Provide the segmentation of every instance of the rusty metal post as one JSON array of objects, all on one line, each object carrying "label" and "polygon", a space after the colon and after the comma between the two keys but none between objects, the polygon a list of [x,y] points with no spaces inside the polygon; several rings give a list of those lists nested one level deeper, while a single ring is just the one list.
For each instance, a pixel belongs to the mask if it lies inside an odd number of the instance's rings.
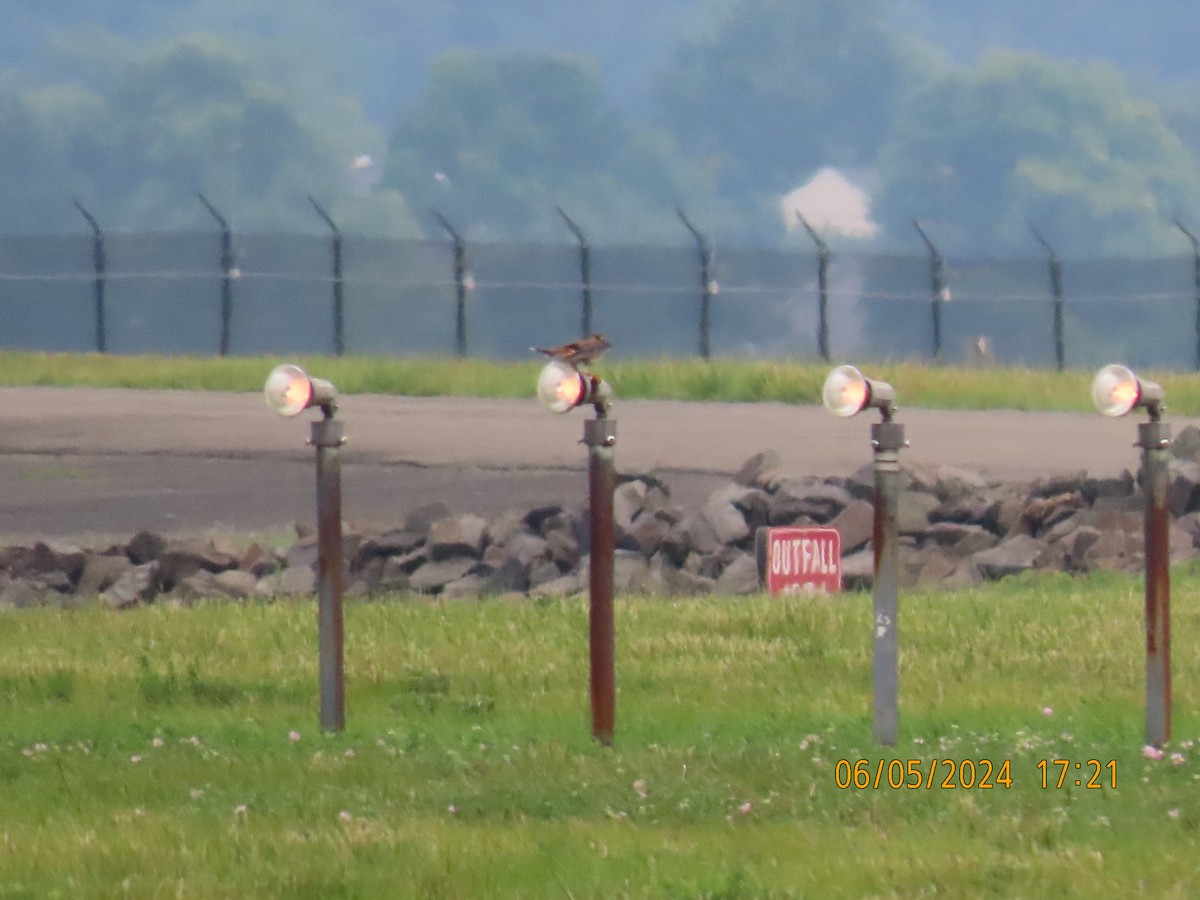
[{"label": "rusty metal post", "polygon": [[899,452],[905,445],[904,426],[887,419],[871,427],[874,462],[875,492],[874,501],[873,660],[873,730],[876,741],[885,746],[894,746],[898,738],[898,544],[897,528],[900,481]]},{"label": "rusty metal post", "polygon": [[202,193],[196,194],[208,211],[218,223],[221,229],[220,234],[221,255],[220,262],[222,273],[220,317],[221,323],[219,353],[223,357],[229,354],[231,336],[232,302],[232,281],[234,267],[231,230],[227,221],[216,209]]},{"label": "rusty metal post", "polygon": [[342,235],[339,228],[325,209],[310,195],[308,199],[316,211],[326,223],[332,232],[331,242],[332,258],[334,350],[336,356],[343,356],[345,351],[344,328],[344,289]]},{"label": "rusty metal post", "polygon": [[318,569],[318,627],[320,706],[320,728],[327,732],[343,731],[345,723],[344,700],[343,559],[340,449],[345,440],[341,423],[334,419],[328,407],[322,420],[312,422],[311,443],[316,449],[317,465]]},{"label": "rusty metal post", "polygon": [[106,289],[106,255],[105,236],[97,221],[78,199],[73,199],[74,204],[90,225],[93,231],[94,306],[94,329],[95,333],[94,344],[97,353],[106,353],[105,295]]},{"label": "rusty metal post", "polygon": [[585,422],[583,441],[588,449],[590,531],[589,611],[590,687],[592,714],[592,735],[605,746],[612,745],[615,722],[615,632],[613,603],[614,583],[614,553],[615,549],[613,503],[615,481],[614,452],[616,441],[616,422],[599,413],[596,417]]},{"label": "rusty metal post", "polygon": [[818,332],[817,339],[819,356],[827,363],[831,361],[829,345],[828,320],[828,271],[830,256],[828,245],[802,215],[798,215],[799,220],[817,246],[818,254]]},{"label": "rusty metal post", "polygon": [[930,261],[931,307],[933,339],[933,361],[939,365],[942,360],[942,305],[946,296],[946,289],[944,275],[944,259],[919,222],[914,220],[913,224],[927,247]]},{"label": "rusty metal post", "polygon": [[579,246],[579,255],[582,291],[581,337],[586,337],[592,334],[593,303],[591,281],[591,249],[585,234],[578,224],[560,207],[555,208],[575,237]]},{"label": "rusty metal post", "polygon": [[1053,309],[1053,336],[1057,371],[1063,371],[1065,366],[1065,347],[1062,268],[1059,257],[1051,246],[1034,226],[1029,225],[1034,237],[1048,253],[1048,269],[1051,286]]},{"label": "rusty metal post", "polygon": [[1161,748],[1171,736],[1170,593],[1168,517],[1168,448],[1170,444],[1170,427],[1152,415],[1151,421],[1138,425],[1138,445],[1142,451],[1141,482],[1146,501],[1144,534],[1145,544],[1146,712],[1146,742]]},{"label": "rusty metal post", "polygon": [[456,298],[456,320],[455,333],[456,353],[461,358],[467,356],[467,334],[465,301],[466,297],[466,277],[465,244],[461,236],[441,213],[431,208],[431,212],[451,238],[453,243],[453,274]]},{"label": "rusty metal post", "polygon": [[1191,243],[1193,251],[1193,278],[1196,314],[1195,319],[1196,345],[1194,367],[1196,371],[1200,371],[1200,239],[1177,219],[1175,224]]},{"label": "rusty metal post", "polygon": [[711,358],[711,304],[713,292],[712,287],[712,260],[711,249],[706,238],[690,220],[681,208],[677,208],[677,215],[692,235],[696,243],[700,266],[701,302],[699,325],[699,355],[706,360]]}]

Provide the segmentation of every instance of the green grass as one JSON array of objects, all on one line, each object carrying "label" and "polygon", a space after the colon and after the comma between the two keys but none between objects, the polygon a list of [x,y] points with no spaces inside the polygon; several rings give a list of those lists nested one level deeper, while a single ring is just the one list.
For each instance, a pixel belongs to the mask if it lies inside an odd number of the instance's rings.
[{"label": "green grass", "polygon": [[[0,386],[52,385],[194,390],[259,391],[278,358],[213,358],[0,352]],[[708,401],[819,403],[821,386],[830,368],[818,363],[716,360],[706,363],[700,360],[621,361],[617,355],[599,364],[596,370],[611,382],[618,397]],[[924,363],[861,363],[868,375],[892,382],[903,406],[951,409],[995,409],[1092,411],[1090,392],[1091,372],[996,368],[986,369],[934,367]],[[289,358],[336,384],[342,393],[374,393],[424,396],[531,397],[540,365],[536,359],[518,363],[426,358]],[[1149,372],[1144,375],[1165,385],[1171,412],[1200,416],[1200,373]]]},{"label": "green grass", "polygon": [[[585,605],[581,601],[352,604],[346,616],[347,729],[339,735],[318,734],[314,610],[308,602],[109,612],[99,609],[0,611],[0,897],[531,897],[1196,896],[1200,871],[1194,851],[1200,832],[1200,722],[1196,677],[1200,669],[1200,568],[1175,572],[1175,723],[1166,759],[1144,759],[1142,598],[1139,580],[1111,574],[1080,580],[1048,575],[951,595],[902,597],[901,735],[894,750],[875,746],[870,726],[870,598],[860,593],[825,599],[714,598],[683,601],[619,599],[616,746],[608,751],[589,739]],[[859,760],[911,760],[925,774],[936,760],[1010,762],[1012,788],[842,788],[847,765]],[[1037,762],[1055,757],[1116,763],[1117,788],[1054,787],[1041,788]]]}]

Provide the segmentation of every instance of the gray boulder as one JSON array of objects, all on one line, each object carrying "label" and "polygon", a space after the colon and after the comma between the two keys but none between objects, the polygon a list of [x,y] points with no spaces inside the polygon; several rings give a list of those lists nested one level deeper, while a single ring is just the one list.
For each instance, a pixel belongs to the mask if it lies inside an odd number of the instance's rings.
[{"label": "gray boulder", "polygon": [[742,553],[724,568],[713,586],[713,594],[731,596],[758,593],[761,589],[757,563],[753,555],[746,553]]},{"label": "gray boulder", "polygon": [[409,589],[421,593],[438,593],[449,583],[463,577],[474,566],[476,561],[469,557],[455,557],[439,561],[432,561],[422,566],[413,572],[409,580]]},{"label": "gray boulder", "polygon": [[133,607],[152,599],[155,595],[158,578],[158,562],[151,562],[135,566],[124,573],[105,591],[98,596],[105,605],[115,609],[123,609]]},{"label": "gray boulder", "polygon": [[874,517],[874,505],[863,500],[853,500],[828,524],[839,532],[842,554],[846,555],[864,547],[873,539]]},{"label": "gray boulder", "polygon": [[771,449],[767,449],[756,454],[745,461],[734,476],[734,482],[739,485],[758,488],[765,488],[777,475],[782,466],[782,462],[777,452]]},{"label": "gray boulder", "polygon": [[94,553],[88,553],[77,586],[77,593],[84,596],[93,596],[106,590],[114,584],[116,580],[134,565],[128,557],[123,555],[119,556]]},{"label": "gray boulder", "polygon": [[1046,545],[1029,535],[1019,534],[1005,540],[993,548],[973,554],[970,558],[985,578],[993,580],[1032,569]]},{"label": "gray boulder", "polygon": [[431,523],[429,530],[428,547],[430,558],[435,562],[462,556],[469,556],[477,560],[481,556],[487,535],[487,521],[480,516],[469,514],[443,517]]},{"label": "gray boulder", "polygon": [[730,488],[719,490],[710,495],[701,512],[702,518],[710,527],[718,544],[730,544],[745,540],[750,536],[751,530],[742,511],[737,505],[737,501],[742,495],[755,490],[731,484]]}]

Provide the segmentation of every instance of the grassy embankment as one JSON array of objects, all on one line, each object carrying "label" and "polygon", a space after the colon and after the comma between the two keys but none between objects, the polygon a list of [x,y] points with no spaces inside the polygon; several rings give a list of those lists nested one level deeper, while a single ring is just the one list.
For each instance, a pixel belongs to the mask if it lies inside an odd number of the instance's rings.
[{"label": "grassy embankment", "polygon": [[[259,357],[210,358],[1,352],[0,357],[0,386],[37,385],[240,391],[260,391],[268,371],[282,359]],[[615,355],[595,367],[613,386],[619,399],[647,398],[706,401],[817,403],[829,367],[819,363],[713,360],[622,361]],[[935,368],[923,363],[889,363],[863,366],[868,375],[892,382],[903,406],[951,409],[991,409],[1090,411],[1090,371],[1054,371],[1006,368]],[[516,363],[420,358],[319,358],[292,360],[335,382],[342,393],[390,393],[421,396],[531,397],[540,365],[537,359]],[[1200,416],[1200,373],[1146,372],[1165,386],[1171,413]]]}]

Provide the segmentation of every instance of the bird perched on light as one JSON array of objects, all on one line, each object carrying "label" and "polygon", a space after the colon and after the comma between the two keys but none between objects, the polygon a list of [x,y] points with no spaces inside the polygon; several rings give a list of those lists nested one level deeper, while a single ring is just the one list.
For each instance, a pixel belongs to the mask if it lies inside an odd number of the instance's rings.
[{"label": "bird perched on light", "polygon": [[598,361],[612,345],[602,334],[593,334],[587,337],[552,348],[543,348],[533,347],[531,350],[561,361],[575,367],[583,366]]}]

